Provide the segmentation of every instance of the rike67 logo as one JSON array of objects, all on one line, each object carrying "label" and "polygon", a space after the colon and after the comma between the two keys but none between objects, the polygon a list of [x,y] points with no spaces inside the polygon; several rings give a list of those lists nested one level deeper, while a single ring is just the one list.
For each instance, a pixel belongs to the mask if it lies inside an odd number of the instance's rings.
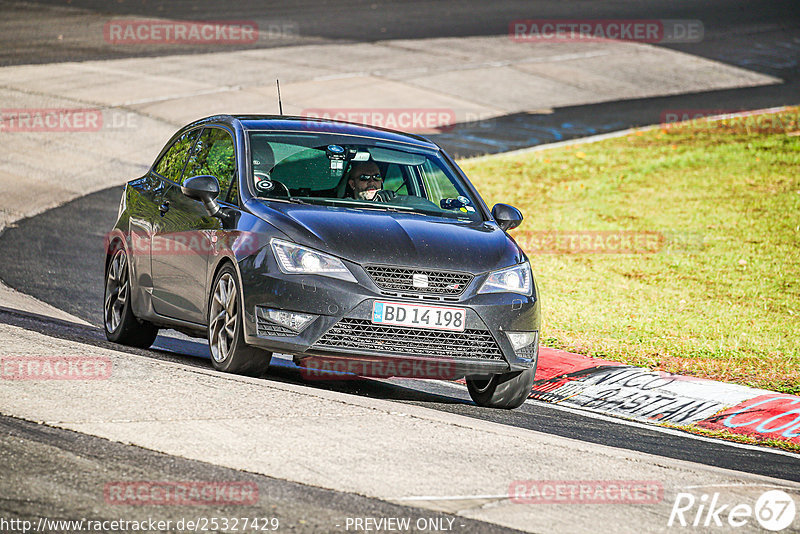
[{"label": "rike67 logo", "polygon": [[724,500],[718,492],[711,494],[703,494],[698,497],[694,494],[683,492],[677,494],[667,523],[669,527],[686,527],[708,531],[715,528],[727,529],[748,526],[754,527],[754,521],[762,528],[769,531],[778,532],[791,527],[796,517],[796,505],[792,496],[782,490],[772,489],[759,496],[754,505],[744,502],[732,502]]}]

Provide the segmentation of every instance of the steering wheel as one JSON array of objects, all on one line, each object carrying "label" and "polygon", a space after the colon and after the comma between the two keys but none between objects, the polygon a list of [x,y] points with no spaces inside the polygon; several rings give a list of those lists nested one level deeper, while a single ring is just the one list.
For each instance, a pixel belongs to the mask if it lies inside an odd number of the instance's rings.
[{"label": "steering wheel", "polygon": [[396,197],[395,191],[382,189],[376,192],[372,200],[375,202],[388,202],[392,200]]},{"label": "steering wheel", "polygon": [[290,190],[286,185],[279,181],[271,178],[269,174],[260,172],[253,172],[255,178],[256,176],[255,189],[260,194],[270,194],[274,193],[277,185],[283,189],[287,198],[291,196]]}]

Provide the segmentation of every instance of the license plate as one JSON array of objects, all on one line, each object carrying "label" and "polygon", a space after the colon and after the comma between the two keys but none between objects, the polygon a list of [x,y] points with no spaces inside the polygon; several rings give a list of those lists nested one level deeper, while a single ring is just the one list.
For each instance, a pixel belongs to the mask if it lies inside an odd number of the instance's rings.
[{"label": "license plate", "polygon": [[466,309],[456,308],[379,301],[375,301],[373,305],[372,323],[441,330],[464,331],[466,320]]}]

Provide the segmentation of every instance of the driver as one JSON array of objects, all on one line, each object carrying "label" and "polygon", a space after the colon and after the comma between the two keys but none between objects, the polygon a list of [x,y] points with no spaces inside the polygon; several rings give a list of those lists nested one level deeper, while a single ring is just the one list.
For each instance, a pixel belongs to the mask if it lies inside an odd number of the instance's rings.
[{"label": "driver", "polygon": [[347,178],[350,191],[353,198],[365,200],[387,201],[395,198],[395,192],[388,190],[383,190],[383,179],[379,167],[372,159],[368,161],[356,162],[351,165]]}]

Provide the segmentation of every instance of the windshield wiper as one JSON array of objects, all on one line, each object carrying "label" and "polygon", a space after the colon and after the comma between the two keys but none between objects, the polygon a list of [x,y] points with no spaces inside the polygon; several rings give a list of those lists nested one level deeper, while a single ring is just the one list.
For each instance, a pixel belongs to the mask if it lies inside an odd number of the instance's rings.
[{"label": "windshield wiper", "polygon": [[373,209],[382,210],[399,213],[410,213],[422,215],[423,213],[413,208],[401,206],[384,206],[379,205],[375,206],[370,206],[366,209]]}]

